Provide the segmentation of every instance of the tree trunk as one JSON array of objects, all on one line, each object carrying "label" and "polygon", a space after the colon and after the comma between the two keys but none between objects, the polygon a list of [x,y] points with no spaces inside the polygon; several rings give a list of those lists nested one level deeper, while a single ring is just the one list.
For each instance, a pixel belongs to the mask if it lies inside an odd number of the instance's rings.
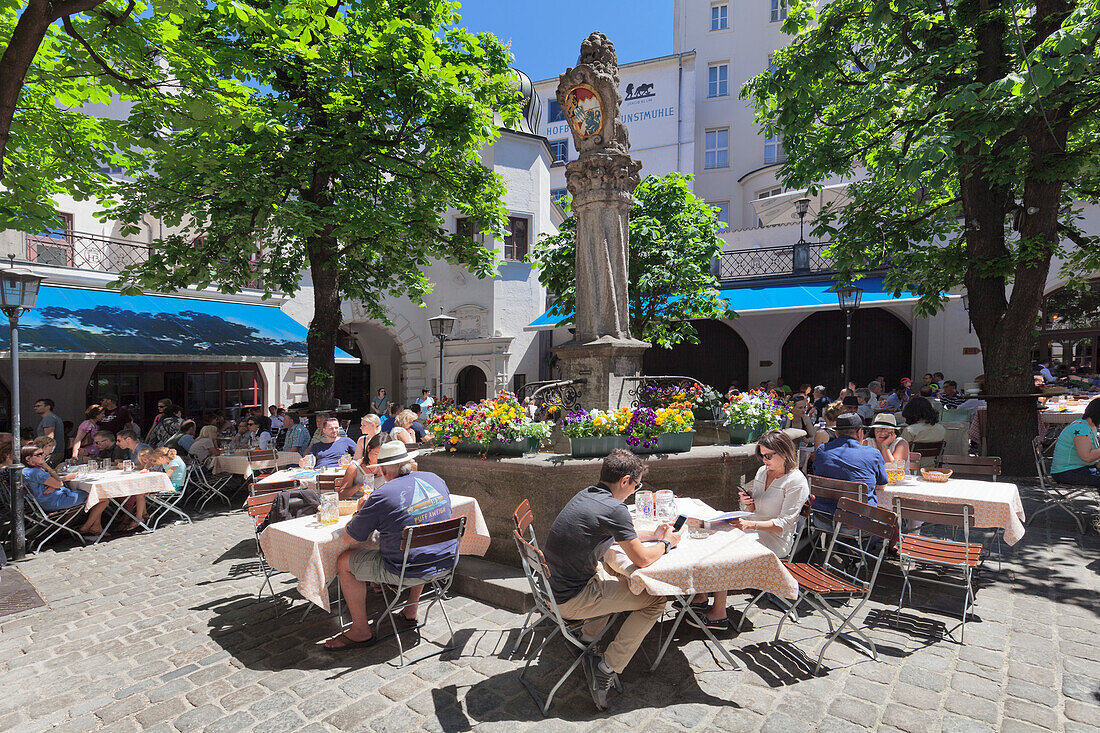
[{"label": "tree trunk", "polygon": [[335,367],[334,351],[342,318],[340,293],[336,268],[330,264],[332,254],[336,249],[336,240],[330,236],[322,236],[311,239],[306,245],[310,256],[310,268],[314,291],[314,315],[311,321],[307,338],[308,370],[307,392],[311,410],[331,410],[333,406]]}]

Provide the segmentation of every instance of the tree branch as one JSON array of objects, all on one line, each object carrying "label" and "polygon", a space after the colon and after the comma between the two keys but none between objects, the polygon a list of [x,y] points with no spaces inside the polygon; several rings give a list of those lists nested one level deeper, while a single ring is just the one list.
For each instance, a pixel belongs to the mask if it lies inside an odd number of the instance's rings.
[{"label": "tree branch", "polygon": [[91,57],[108,75],[125,84],[147,89],[155,87],[155,83],[143,77],[130,77],[114,70],[90,45],[75,29],[69,16],[64,16],[63,24],[67,34],[79,42]]}]

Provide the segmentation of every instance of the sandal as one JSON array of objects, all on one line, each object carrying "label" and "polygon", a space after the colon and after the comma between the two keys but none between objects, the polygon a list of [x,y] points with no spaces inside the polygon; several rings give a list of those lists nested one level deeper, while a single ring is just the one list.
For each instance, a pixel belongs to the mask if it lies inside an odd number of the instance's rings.
[{"label": "sandal", "polygon": [[339,646],[329,646],[327,641],[323,646],[324,649],[331,652],[338,652],[354,648],[363,648],[372,646],[378,642],[378,635],[373,633],[370,638],[360,641],[351,640],[344,632],[329,640],[334,641],[340,640],[345,642]]}]

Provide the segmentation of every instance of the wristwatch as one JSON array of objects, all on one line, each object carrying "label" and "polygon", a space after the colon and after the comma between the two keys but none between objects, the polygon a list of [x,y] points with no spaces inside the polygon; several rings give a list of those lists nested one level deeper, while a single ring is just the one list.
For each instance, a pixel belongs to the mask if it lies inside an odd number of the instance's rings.
[{"label": "wristwatch", "polygon": [[658,540],[663,543],[665,547],[665,551],[664,554],[666,554],[670,551],[671,547],[671,545],[670,541],[662,539],[663,540]]}]

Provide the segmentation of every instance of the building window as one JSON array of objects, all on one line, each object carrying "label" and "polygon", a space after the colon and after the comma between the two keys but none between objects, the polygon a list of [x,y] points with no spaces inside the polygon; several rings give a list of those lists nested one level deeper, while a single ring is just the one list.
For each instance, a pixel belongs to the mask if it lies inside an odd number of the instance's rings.
[{"label": "building window", "polygon": [[476,222],[471,217],[456,217],[455,222],[455,232],[457,236],[469,238],[477,241],[479,240]]},{"label": "building window", "polygon": [[563,202],[569,195],[568,188],[552,188],[550,191],[550,198],[552,203]]},{"label": "building window", "polygon": [[708,71],[708,98],[728,96],[728,85],[729,67],[728,63],[710,64]]},{"label": "building window", "polygon": [[74,216],[70,213],[58,213],[57,216],[60,221],[60,226],[51,228],[39,234],[26,234],[27,261],[41,264],[63,266],[73,266],[74,234]]},{"label": "building window", "polygon": [[783,148],[781,136],[769,136],[765,137],[764,152],[764,164],[770,164],[779,163],[786,160],[786,154]]},{"label": "building window", "polygon": [[[783,194],[783,187],[775,187],[773,188],[757,192],[756,199],[764,199]],[[763,227],[763,223],[758,217],[757,222],[757,227]]]},{"label": "building window", "polygon": [[521,261],[526,257],[528,250],[528,219],[523,217],[509,217],[508,232],[505,237],[504,244],[504,260]]},{"label": "building window", "polygon": [[526,374],[522,373],[516,373],[513,378],[513,393],[518,396],[520,394],[527,382]]},{"label": "building window", "polygon": [[729,132],[728,128],[709,130],[705,132],[705,152],[704,169],[726,168],[729,164],[728,158],[729,150]]},{"label": "building window", "polygon": [[779,22],[787,18],[788,12],[788,7],[785,0],[770,0],[771,15],[770,18],[771,22]]},{"label": "building window", "polygon": [[560,105],[556,99],[550,99],[548,106],[548,123],[562,122],[565,121],[565,117]]},{"label": "building window", "polygon": [[710,30],[712,31],[728,29],[728,3],[723,3],[717,4],[711,6],[711,19]]},{"label": "building window", "polygon": [[715,210],[717,220],[722,226],[719,227],[719,231],[729,228],[729,211],[730,205],[728,201],[723,201],[721,202],[709,202],[708,205]]},{"label": "building window", "polygon": [[567,139],[566,139],[548,141],[554,156],[554,163],[566,163],[569,159],[569,145]]}]

